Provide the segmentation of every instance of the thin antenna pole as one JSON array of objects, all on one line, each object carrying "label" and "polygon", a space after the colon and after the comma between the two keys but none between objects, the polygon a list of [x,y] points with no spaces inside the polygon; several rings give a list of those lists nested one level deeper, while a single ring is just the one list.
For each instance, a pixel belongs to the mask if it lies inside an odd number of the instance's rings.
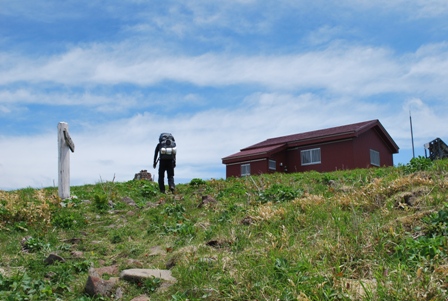
[{"label": "thin antenna pole", "polygon": [[414,143],[413,131],[412,122],[411,111],[409,111],[410,124],[411,136],[412,146],[413,158],[415,158]]}]

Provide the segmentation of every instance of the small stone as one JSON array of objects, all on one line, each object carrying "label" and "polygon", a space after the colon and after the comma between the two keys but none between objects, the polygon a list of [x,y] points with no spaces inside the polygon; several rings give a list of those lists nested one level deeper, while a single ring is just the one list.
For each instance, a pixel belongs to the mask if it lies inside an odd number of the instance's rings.
[{"label": "small stone", "polygon": [[119,278],[115,277],[108,280],[104,280],[99,277],[95,276],[89,276],[87,280],[87,281],[84,292],[89,295],[92,296],[110,296],[112,293],[114,287],[115,287],[119,280]]},{"label": "small stone", "polygon": [[143,267],[143,263],[141,261],[133,259],[127,259],[127,266],[132,267],[136,267],[141,268]]},{"label": "small stone", "polygon": [[244,218],[243,219],[241,222],[241,224],[246,225],[250,225],[254,223],[254,219],[252,217],[248,216]]},{"label": "small stone", "polygon": [[153,278],[151,277],[159,278],[165,281],[172,282],[177,282],[176,278],[172,277],[171,272],[170,270],[147,269],[129,269],[127,270],[123,270],[120,274],[120,278],[124,280],[136,282],[138,282],[144,279]]},{"label": "small stone", "polygon": [[136,205],[136,203],[132,198],[128,197],[123,197],[122,200],[122,202],[126,203],[127,205],[135,207]]},{"label": "small stone", "polygon": [[71,251],[70,255],[71,254],[74,258],[82,258],[84,257],[84,253],[81,251]]},{"label": "small stone", "polygon": [[65,259],[60,256],[56,254],[52,253],[44,260],[45,264],[50,265],[54,263],[55,262],[65,262]]},{"label": "small stone", "polygon": [[123,292],[122,288],[118,287],[115,293],[115,300],[121,300],[123,297]]},{"label": "small stone", "polygon": [[200,208],[207,205],[213,205],[217,203],[217,201],[212,197],[208,195],[204,195],[206,196],[202,196],[202,200],[198,206],[198,208]]}]

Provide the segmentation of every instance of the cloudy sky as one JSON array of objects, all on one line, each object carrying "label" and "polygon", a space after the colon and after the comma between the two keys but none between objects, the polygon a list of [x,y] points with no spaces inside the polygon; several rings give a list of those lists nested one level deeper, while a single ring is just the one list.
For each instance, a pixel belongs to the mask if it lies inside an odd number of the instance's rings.
[{"label": "cloudy sky", "polygon": [[193,178],[225,178],[225,168],[220,159],[242,148],[269,138],[375,119],[379,119],[400,148],[400,153],[394,156],[394,164],[407,164],[412,157],[412,143],[409,118],[411,111],[416,155],[424,155],[424,144],[438,137],[448,142],[448,2],[444,0],[337,0],[232,0],[218,1],[202,0],[174,1],[114,0],[108,1],[88,0],[24,0],[18,1],[0,0],[0,189],[37,188],[57,185],[58,164],[57,129],[58,122],[67,122],[76,150],[71,155],[71,185],[93,184],[102,181],[128,181],[143,168],[154,174],[152,166],[154,149],[160,132],[172,132],[178,144],[177,183],[187,183]]}]

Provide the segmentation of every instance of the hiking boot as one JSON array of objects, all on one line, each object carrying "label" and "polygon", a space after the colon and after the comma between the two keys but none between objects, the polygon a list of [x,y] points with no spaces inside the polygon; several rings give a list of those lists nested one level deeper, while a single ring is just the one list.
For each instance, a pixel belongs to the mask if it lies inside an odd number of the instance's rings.
[{"label": "hiking boot", "polygon": [[169,188],[172,193],[174,193],[175,192],[175,188],[172,186]]}]

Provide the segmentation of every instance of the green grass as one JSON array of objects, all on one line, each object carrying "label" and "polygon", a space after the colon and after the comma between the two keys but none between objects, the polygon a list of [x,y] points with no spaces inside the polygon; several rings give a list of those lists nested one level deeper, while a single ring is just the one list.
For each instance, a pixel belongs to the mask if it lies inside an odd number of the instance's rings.
[{"label": "green grass", "polygon": [[[432,161],[417,157],[405,166],[319,173],[276,174],[206,181],[197,178],[186,184],[179,184],[175,195],[158,193],[157,184],[145,181],[131,181],[123,183],[105,182],[71,188],[72,199],[61,201],[55,187],[36,190],[28,188],[10,192],[0,192],[0,300],[115,300],[107,297],[92,298],[83,294],[90,266],[98,267],[116,264],[121,269],[132,267],[128,259],[137,260],[145,268],[165,268],[170,263],[172,275],[179,281],[164,291],[156,290],[161,284],[158,279],[150,279],[138,285],[120,281],[125,301],[145,293],[153,300],[445,300],[448,296],[448,245],[446,237],[448,230],[448,160]],[[44,260],[50,253],[57,253],[67,261],[45,266]],[[213,196],[217,203],[199,207],[203,195]],[[158,245],[167,255],[150,256],[150,249]],[[136,208],[122,201],[125,196],[134,199]],[[83,252],[80,258],[72,255],[73,251]]]}]

